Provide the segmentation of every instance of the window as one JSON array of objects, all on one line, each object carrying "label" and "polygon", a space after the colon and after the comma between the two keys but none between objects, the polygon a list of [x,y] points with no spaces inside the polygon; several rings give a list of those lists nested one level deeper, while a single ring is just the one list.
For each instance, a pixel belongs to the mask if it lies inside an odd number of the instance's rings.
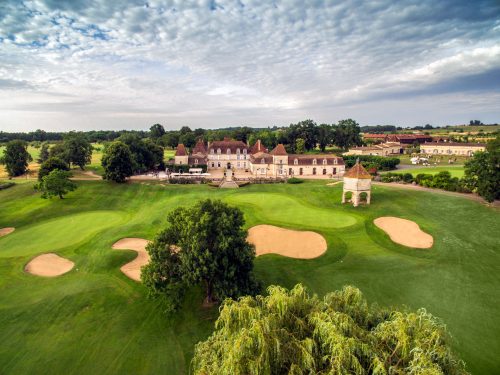
[{"label": "window", "polygon": [[322,163],[324,164],[322,165],[326,165],[327,163],[327,159],[323,159]]},{"label": "window", "polygon": [[213,168],[214,168],[215,165],[213,161],[211,164],[212,169]]},{"label": "window", "polygon": [[265,159],[263,157],[261,160],[261,164],[264,164],[265,163]]},{"label": "window", "polygon": [[335,175],[337,171],[337,170],[334,166],[333,171],[334,176]]},{"label": "window", "polygon": [[294,165],[298,165],[298,159],[294,159]]},{"label": "window", "polygon": [[323,170],[323,175],[326,175],[327,171],[325,167]]},{"label": "window", "polygon": [[283,164],[283,160],[281,158],[279,161],[279,164]]},{"label": "window", "polygon": [[221,154],[221,150],[219,147],[217,150],[217,154],[221,155],[219,154]]},{"label": "window", "polygon": [[236,153],[238,156],[240,154],[240,150],[241,149],[237,148]]},{"label": "window", "polygon": [[247,168],[246,167],[246,162],[243,162],[243,167]]},{"label": "window", "polygon": [[246,155],[247,154],[247,150],[245,149],[243,149],[243,154]]},{"label": "window", "polygon": [[289,175],[293,175],[293,169],[291,168],[289,168]]},{"label": "window", "polygon": [[240,162],[237,162],[237,167],[240,168]]},{"label": "window", "polygon": [[312,164],[315,165],[317,164],[317,160],[315,159],[313,159]]},{"label": "window", "polygon": [[214,149],[210,149],[210,152],[213,156],[214,153]]},{"label": "window", "polygon": [[299,171],[299,175],[303,175],[303,168],[300,168]]},{"label": "window", "polygon": [[316,175],[316,168],[313,168],[313,175]]},{"label": "window", "polygon": [[[337,158],[336,158],[333,160],[333,164],[337,164],[338,160],[337,162]],[[335,168],[334,167],[334,169],[335,169]]]},{"label": "window", "polygon": [[231,154],[231,150],[228,148],[226,152],[226,154],[230,155]]},{"label": "window", "polygon": [[195,159],[195,165],[199,164],[198,163],[198,159]]},{"label": "window", "polygon": [[218,162],[217,165],[218,168],[222,167],[221,166],[220,162]]}]

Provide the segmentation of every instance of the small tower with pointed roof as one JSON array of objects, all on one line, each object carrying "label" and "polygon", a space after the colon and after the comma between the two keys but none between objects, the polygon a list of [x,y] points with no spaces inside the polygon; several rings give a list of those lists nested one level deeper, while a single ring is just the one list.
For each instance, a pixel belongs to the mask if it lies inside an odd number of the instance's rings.
[{"label": "small tower with pointed roof", "polygon": [[352,195],[351,201],[354,207],[358,206],[361,202],[361,197],[364,192],[366,195],[366,204],[370,204],[371,198],[371,181],[372,177],[360,163],[358,159],[353,167],[349,171],[344,174],[343,190],[342,199],[342,203],[346,203],[346,193],[350,192]]},{"label": "small tower with pointed roof", "polygon": [[188,163],[188,158],[189,156],[187,151],[184,145],[181,143],[182,144],[178,144],[174,157],[174,161],[175,165],[187,165]]}]

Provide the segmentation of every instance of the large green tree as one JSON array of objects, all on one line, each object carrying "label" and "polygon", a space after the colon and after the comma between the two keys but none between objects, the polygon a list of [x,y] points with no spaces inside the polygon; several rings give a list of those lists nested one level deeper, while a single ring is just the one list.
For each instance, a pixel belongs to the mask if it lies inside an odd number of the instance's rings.
[{"label": "large green tree", "polygon": [[45,142],[41,145],[41,147],[39,157],[37,160],[40,164],[46,161],[49,157],[49,144]]},{"label": "large green tree", "polygon": [[360,134],[360,128],[359,124],[355,121],[351,119],[344,120],[340,120],[334,128],[333,138],[336,145],[342,149],[346,149],[352,146],[357,145],[361,145],[362,141]]},{"label": "large green tree", "polygon": [[119,137],[118,140],[126,144],[129,148],[132,156],[133,164],[133,173],[140,173],[160,167],[158,166],[163,166],[163,148],[159,145],[149,139],[142,139],[136,134],[129,133],[131,134],[125,134]]},{"label": "large green tree", "polygon": [[465,185],[469,190],[477,192],[481,196],[488,202],[492,202],[493,200],[500,199],[500,136],[497,135],[496,139],[489,142],[486,148],[486,152],[476,152],[471,159],[465,163],[465,172],[464,181]]},{"label": "large green tree", "polygon": [[168,227],[157,235],[154,241],[148,245],[147,250],[151,258],[149,264],[143,268],[141,278],[152,295],[164,295],[170,309],[178,307],[185,289],[189,286],[200,285],[205,289],[205,302],[210,304],[228,297],[236,297],[257,292],[259,286],[253,275],[254,247],[246,241],[247,231],[243,229],[244,221],[242,211],[217,200],[204,200],[188,208],[180,207],[167,215]]},{"label": "large green tree", "polygon": [[165,134],[165,130],[163,126],[160,124],[155,124],[150,127],[150,137],[156,142],[161,139],[164,134]]},{"label": "large green tree", "polygon": [[20,140],[14,140],[7,143],[5,151],[1,161],[6,167],[7,172],[10,177],[14,177],[22,175],[27,172],[28,163],[33,160],[27,149],[27,142]]},{"label": "large green tree", "polygon": [[41,164],[38,174],[38,179],[41,181],[43,177],[47,175],[52,171],[57,169],[62,170],[69,171],[69,165],[63,160],[59,158],[55,157],[50,157],[52,158],[49,158]]},{"label": "large green tree", "polygon": [[55,169],[48,174],[43,177],[40,183],[39,183],[34,187],[42,192],[42,198],[50,198],[53,196],[58,196],[61,200],[68,192],[73,191],[77,188],[76,184],[72,182],[69,178],[71,177],[71,173],[67,171],[63,170]]},{"label": "large green tree", "polygon": [[79,166],[83,170],[87,164],[90,164],[92,155],[92,146],[83,133],[79,132],[70,132],[65,138],[63,145],[66,150],[67,154],[67,160],[74,165]]},{"label": "large green tree", "polygon": [[122,142],[116,141],[108,145],[104,150],[101,163],[104,169],[104,179],[121,183],[125,181],[127,177],[131,176],[133,173],[133,161],[132,154],[128,146]]},{"label": "large green tree", "polygon": [[278,286],[268,287],[268,296],[244,297],[236,301],[227,299],[220,310],[220,315],[215,324],[216,330],[207,340],[196,345],[192,366],[194,374],[403,374],[466,374],[464,364],[452,354],[449,344],[450,339],[443,324],[423,309],[413,312],[405,310],[390,310],[368,305],[358,288],[348,286],[339,291],[328,294],[322,299],[310,295],[300,283],[290,291]]}]

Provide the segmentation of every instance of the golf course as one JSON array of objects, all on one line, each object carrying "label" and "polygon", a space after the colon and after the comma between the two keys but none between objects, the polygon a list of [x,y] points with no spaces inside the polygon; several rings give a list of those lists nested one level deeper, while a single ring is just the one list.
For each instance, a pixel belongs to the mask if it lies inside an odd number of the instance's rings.
[{"label": "golf course", "polygon": [[[195,344],[211,335],[218,312],[217,307],[202,307],[203,293],[196,288],[190,290],[179,312],[167,316],[158,302],[148,297],[145,287],[122,273],[120,268],[138,255],[134,250],[113,250],[113,244],[124,238],[152,239],[167,224],[167,214],[177,207],[193,205],[198,200],[208,198],[220,199],[243,210],[247,228],[265,224],[287,229],[316,232],[326,239],[327,250],[314,259],[299,259],[273,254],[259,255],[255,261],[255,273],[264,285],[278,284],[290,288],[299,282],[320,296],[349,284],[358,287],[369,300],[383,306],[422,308],[443,320],[452,338],[452,349],[464,360],[471,374],[496,374],[500,366],[500,273],[499,210],[465,198],[377,185],[372,188],[372,205],[356,207],[341,204],[342,184],[327,187],[327,181],[307,181],[298,185],[285,184],[251,185],[232,190],[218,189],[205,185],[167,185],[150,182],[119,184],[102,181],[77,181],[78,189],[61,199],[41,199],[30,181],[17,180],[15,186],[0,192],[0,228],[16,228],[0,238],[0,374],[188,374]],[[419,249],[398,245],[373,222],[379,217],[392,217],[410,220],[433,239],[432,247]],[[75,264],[69,271],[57,277],[41,277],[26,272],[26,266],[33,258],[46,253],[53,253]]]}]

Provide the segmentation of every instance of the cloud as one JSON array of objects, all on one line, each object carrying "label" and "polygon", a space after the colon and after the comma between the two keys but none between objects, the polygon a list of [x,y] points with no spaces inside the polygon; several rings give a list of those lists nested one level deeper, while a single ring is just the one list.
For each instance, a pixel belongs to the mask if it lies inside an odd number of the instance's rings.
[{"label": "cloud", "polygon": [[[256,125],[283,124],[300,120],[300,116],[332,121],[342,114],[374,123],[380,122],[372,108],[383,100],[391,100],[401,106],[392,122],[421,118],[421,109],[416,117],[415,102],[428,95],[446,108],[451,97],[469,98],[475,113],[483,111],[496,122],[500,110],[491,112],[487,98],[499,92],[497,73],[500,68],[500,7],[496,1],[477,1],[473,7],[468,1],[389,1],[367,2],[352,0],[331,4],[320,1],[249,1],[159,0],[118,2],[102,0],[34,0],[22,2],[13,0],[0,3],[0,111],[8,112],[9,120],[0,125],[22,130],[33,126],[22,112],[40,112],[40,121],[53,127],[54,113],[75,114],[74,126],[88,126],[87,122],[79,120],[77,114],[92,111],[97,125],[107,127],[110,117],[136,128],[150,126],[147,121],[162,122],[168,126],[189,123],[193,126],[221,126],[252,122]],[[448,112],[427,113],[443,123],[457,111],[452,105]]]}]

